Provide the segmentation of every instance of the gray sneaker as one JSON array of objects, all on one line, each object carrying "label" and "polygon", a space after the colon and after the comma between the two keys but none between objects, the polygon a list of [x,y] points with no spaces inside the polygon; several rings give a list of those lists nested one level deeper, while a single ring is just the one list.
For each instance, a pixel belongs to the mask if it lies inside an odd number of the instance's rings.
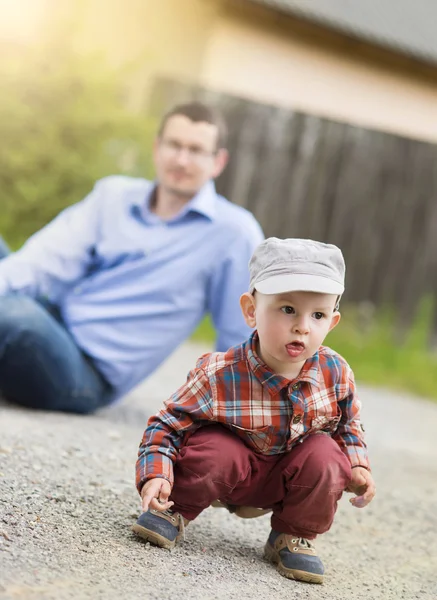
[{"label": "gray sneaker", "polygon": [[265,546],[264,553],[265,558],[277,565],[277,570],[284,576],[291,579],[312,583],[323,583],[324,566],[321,560],[317,555],[315,548],[309,540],[278,532],[272,530]]},{"label": "gray sneaker", "polygon": [[190,522],[185,519],[178,513],[168,510],[164,511],[158,511],[150,508],[147,512],[141,514],[136,523],[132,526],[132,530],[142,538],[157,546],[171,550],[180,539],[184,539],[185,526]]}]

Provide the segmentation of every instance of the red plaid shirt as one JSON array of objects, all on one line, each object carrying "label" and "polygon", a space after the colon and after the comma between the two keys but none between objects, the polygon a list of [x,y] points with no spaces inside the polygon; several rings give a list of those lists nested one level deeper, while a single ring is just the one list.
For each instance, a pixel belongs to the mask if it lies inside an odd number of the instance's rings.
[{"label": "red plaid shirt", "polygon": [[331,349],[323,346],[305,363],[297,378],[291,381],[274,373],[261,361],[256,352],[257,336],[256,331],[246,342],[223,353],[214,353],[203,355],[189,374],[186,383],[165,402],[165,407],[156,415],[150,418],[140,446],[136,470],[136,481],[139,492],[147,479],[161,477],[173,483],[173,464],[186,437],[202,426],[212,423],[219,423],[231,430],[256,452],[266,454],[280,454],[288,451],[310,434],[320,431],[327,432],[335,440],[354,466],[369,468],[366,446],[360,421],[360,403],[356,394],[353,373],[346,361]]}]

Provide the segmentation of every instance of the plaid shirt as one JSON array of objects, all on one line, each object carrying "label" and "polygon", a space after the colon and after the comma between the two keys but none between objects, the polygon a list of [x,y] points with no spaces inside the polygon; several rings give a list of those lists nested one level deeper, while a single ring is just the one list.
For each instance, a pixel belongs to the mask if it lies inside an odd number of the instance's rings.
[{"label": "plaid shirt", "polygon": [[360,421],[360,402],[356,396],[353,372],[345,360],[330,348],[322,346],[311,358],[307,359],[297,378],[291,381],[272,372],[259,358],[256,351],[258,337],[255,331],[246,342],[223,353],[214,353],[203,355],[189,374],[186,383],[165,402],[165,407],[156,415],[150,418],[140,446],[136,469],[136,481],[139,492],[146,480],[156,477],[164,478],[173,484],[173,464],[181,447],[189,435],[202,426],[214,423],[221,424],[237,435],[256,452],[266,454],[279,454],[289,451],[310,434],[321,431],[326,432],[335,440],[354,466],[369,468],[366,446]]}]

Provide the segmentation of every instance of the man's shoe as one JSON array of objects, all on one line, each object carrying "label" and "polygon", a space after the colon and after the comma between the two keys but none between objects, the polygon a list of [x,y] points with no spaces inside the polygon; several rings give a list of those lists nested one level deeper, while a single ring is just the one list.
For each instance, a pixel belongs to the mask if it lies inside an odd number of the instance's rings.
[{"label": "man's shoe", "polygon": [[248,519],[249,518],[256,518],[271,512],[272,509],[262,509],[254,507],[248,506],[240,506],[227,504],[223,503],[219,500],[211,502],[211,506],[215,508],[226,508],[230,513],[242,518]]},{"label": "man's shoe", "polygon": [[132,526],[132,530],[142,538],[157,546],[167,549],[173,549],[177,541],[184,537],[184,530],[189,521],[185,519],[178,513],[169,510],[163,511],[158,511],[150,508],[147,512],[141,514],[135,525]]},{"label": "man's shoe", "polygon": [[318,556],[314,547],[308,540],[272,530],[265,546],[265,550],[264,555],[266,559],[277,565],[277,569],[279,573],[288,578],[311,583],[323,583],[324,566],[322,562]]}]

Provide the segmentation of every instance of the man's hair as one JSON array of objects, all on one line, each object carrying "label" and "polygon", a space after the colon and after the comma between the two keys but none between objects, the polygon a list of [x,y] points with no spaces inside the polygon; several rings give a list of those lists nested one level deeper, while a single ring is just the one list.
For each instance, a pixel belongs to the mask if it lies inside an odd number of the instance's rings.
[{"label": "man's hair", "polygon": [[189,103],[178,105],[167,112],[162,119],[158,132],[158,136],[161,137],[168,121],[171,117],[178,115],[184,116],[194,122],[205,122],[217,127],[218,131],[217,144],[216,149],[225,148],[227,143],[228,132],[226,123],[224,117],[218,109],[204,104],[200,102],[192,102]]}]

